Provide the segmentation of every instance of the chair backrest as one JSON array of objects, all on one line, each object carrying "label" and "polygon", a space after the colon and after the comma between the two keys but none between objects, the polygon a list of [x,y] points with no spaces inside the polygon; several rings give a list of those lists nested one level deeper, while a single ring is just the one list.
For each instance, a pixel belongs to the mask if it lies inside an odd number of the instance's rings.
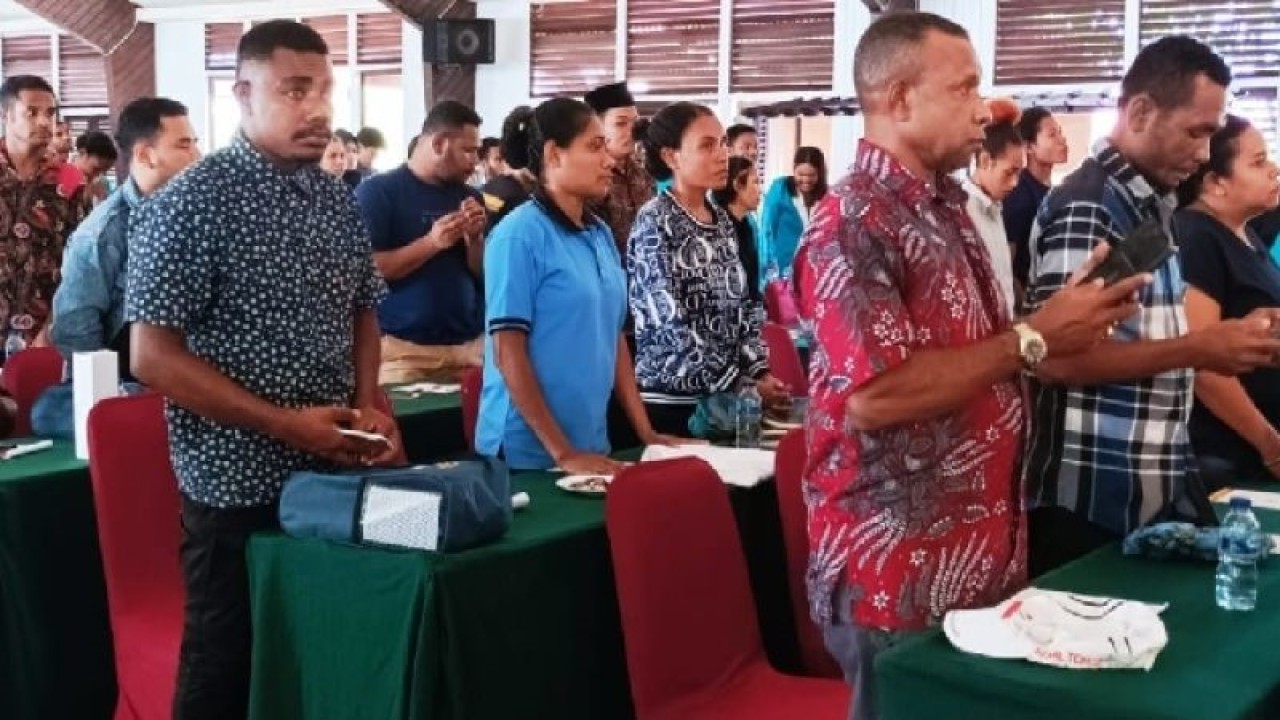
[{"label": "chair backrest", "polygon": [[6,361],[2,375],[4,387],[17,405],[17,414],[12,435],[16,437],[26,437],[32,433],[30,421],[32,407],[43,392],[62,381],[64,363],[63,359],[56,349],[51,347],[34,347],[17,353]]},{"label": "chair backrest", "polygon": [[768,350],[770,370],[775,377],[790,387],[793,396],[803,396],[808,394],[808,383],[807,376],[794,341],[786,327],[772,322],[766,322],[762,329],[762,338]]},{"label": "chair backrest", "polygon": [[[391,400],[385,391],[379,390],[375,397],[375,409],[394,421],[395,419],[394,406]],[[407,452],[404,443],[404,438],[401,436],[401,445],[400,450],[395,459],[397,464],[408,465]]]},{"label": "chair backrest", "polygon": [[818,627],[810,617],[805,578],[807,570],[809,547],[807,521],[807,510],[803,497],[803,475],[807,456],[803,429],[796,429],[786,434],[777,447],[775,462],[775,483],[787,562],[787,577],[802,662],[808,674],[821,677],[841,678],[841,670],[826,649]]},{"label": "chair backrest", "polygon": [[764,298],[765,309],[768,320],[787,326],[794,325],[799,321],[794,298],[791,293],[787,282],[780,280],[773,280],[766,284]]},{"label": "chair backrest", "polygon": [[643,718],[733,675],[745,665],[764,661],[755,603],[749,585],[746,563],[725,487],[709,464],[695,458],[637,464],[620,472],[611,483],[606,500],[606,516],[623,629],[630,681],[637,716]]},{"label": "chair backrest", "polygon": [[804,297],[805,282],[809,272],[809,265],[807,257],[808,243],[801,243],[793,259],[792,274],[790,280],[790,287],[795,308],[798,319],[812,319],[811,299]]},{"label": "chair backrest", "polygon": [[185,595],[179,559],[181,528],[179,490],[172,467],[162,397],[152,392],[140,395],[102,400],[90,412],[87,431],[90,454],[90,471],[112,632],[119,694],[115,718],[166,717],[175,691]]},{"label": "chair backrest", "polygon": [[483,383],[483,370],[479,368],[466,368],[461,375],[461,405],[463,424],[463,432],[468,452],[475,452],[475,435],[479,412],[480,396]]},{"label": "chair backrest", "polygon": [[171,463],[163,399],[159,394],[146,394],[101,400],[89,414],[88,431],[91,476],[100,543],[112,614],[129,611],[137,601],[148,598],[155,587],[183,588],[178,557],[180,533],[180,507],[178,485]]}]

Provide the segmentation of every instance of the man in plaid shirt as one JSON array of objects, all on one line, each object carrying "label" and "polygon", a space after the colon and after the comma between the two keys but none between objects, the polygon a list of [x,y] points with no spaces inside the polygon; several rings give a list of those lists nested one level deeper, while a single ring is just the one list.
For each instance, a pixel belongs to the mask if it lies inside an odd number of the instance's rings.
[{"label": "man in plaid shirt", "polygon": [[[1280,346],[1272,337],[1270,313],[1222,323],[1200,332],[1189,333],[1183,306],[1185,287],[1176,255],[1152,272],[1154,280],[1140,292],[1141,312],[1115,327],[1113,336],[1086,355],[1051,359],[1040,365],[1031,384],[1031,426],[1024,470],[1029,508],[1029,571],[1033,578],[1151,522],[1169,519],[1213,519],[1196,470],[1187,431],[1196,369],[1234,375],[1272,361]],[[1165,37],[1142,50],[1123,80],[1118,122],[1110,136],[1096,143],[1088,160],[1045,199],[1033,230],[1027,309],[1032,312],[1062,287],[1102,240],[1116,247],[1141,223],[1158,221],[1168,234],[1174,189],[1208,159],[1210,137],[1223,124],[1230,72],[1225,62],[1208,47],[1188,37]]]}]

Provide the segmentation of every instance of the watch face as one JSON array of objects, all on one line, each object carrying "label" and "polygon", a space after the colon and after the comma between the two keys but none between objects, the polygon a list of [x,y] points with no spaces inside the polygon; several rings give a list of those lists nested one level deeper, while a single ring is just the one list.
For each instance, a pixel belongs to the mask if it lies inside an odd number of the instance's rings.
[{"label": "watch face", "polygon": [[1025,339],[1022,350],[1022,354],[1025,361],[1032,365],[1038,364],[1045,358],[1047,350],[1042,338],[1033,336]]}]

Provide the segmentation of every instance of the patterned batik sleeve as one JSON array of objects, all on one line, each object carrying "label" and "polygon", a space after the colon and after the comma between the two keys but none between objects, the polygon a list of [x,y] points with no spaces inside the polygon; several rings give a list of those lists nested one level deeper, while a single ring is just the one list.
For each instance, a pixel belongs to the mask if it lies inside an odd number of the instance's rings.
[{"label": "patterned batik sleeve", "polygon": [[[535,308],[535,290],[543,273],[532,237],[522,234],[524,229],[515,225],[508,225],[498,229],[486,244],[484,262],[485,309],[487,330],[490,334],[505,330],[531,331]],[[510,217],[503,221],[508,224],[521,221],[521,217]]]},{"label": "patterned batik sleeve", "polygon": [[763,342],[761,331],[765,318],[763,303],[753,300],[749,295],[743,299],[743,307],[740,314],[741,319],[740,336],[742,340],[739,349],[741,372],[752,379],[758,379],[769,371],[768,354]]},{"label": "patterned batik sleeve", "polygon": [[807,256],[810,271],[802,275],[802,293],[814,314],[814,332],[822,372],[829,374],[830,385],[845,396],[908,359],[917,335],[900,287],[901,281],[890,259],[894,241],[878,229],[832,217],[808,236]]},{"label": "patterned batik sleeve", "polygon": [[[638,346],[656,346],[662,356],[685,359],[696,346],[681,301],[671,280],[675,274],[668,244],[659,226],[657,208],[651,203],[637,215],[627,247],[628,293],[629,306],[635,322],[635,332]],[[673,385],[672,389],[709,387],[716,378],[692,378],[689,372],[696,373],[706,370],[704,365],[696,368],[670,368],[669,377],[655,379],[663,385]]]},{"label": "patterned batik sleeve", "polygon": [[197,188],[191,183],[182,183],[163,192],[138,208],[130,227],[129,252],[126,291],[126,317],[128,321],[185,330],[202,319],[212,303],[217,259],[218,215],[207,208],[195,208],[199,193],[209,193],[208,188]]}]

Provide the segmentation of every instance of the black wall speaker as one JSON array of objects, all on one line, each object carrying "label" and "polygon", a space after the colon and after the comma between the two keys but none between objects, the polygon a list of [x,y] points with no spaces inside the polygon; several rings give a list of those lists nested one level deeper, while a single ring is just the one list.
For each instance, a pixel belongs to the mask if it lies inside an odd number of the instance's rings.
[{"label": "black wall speaker", "polygon": [[423,32],[423,58],[426,63],[461,65],[489,64],[494,63],[495,24],[493,19],[460,19],[454,20],[438,19],[425,21]]}]

